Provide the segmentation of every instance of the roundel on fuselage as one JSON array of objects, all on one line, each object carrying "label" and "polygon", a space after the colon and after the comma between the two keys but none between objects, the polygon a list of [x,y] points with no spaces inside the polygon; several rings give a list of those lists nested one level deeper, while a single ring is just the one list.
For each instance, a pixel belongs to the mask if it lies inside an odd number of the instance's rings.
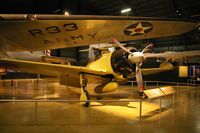
[{"label": "roundel on fuselage", "polygon": [[147,22],[139,22],[132,24],[128,26],[124,29],[124,34],[126,34],[128,36],[133,36],[144,35],[148,33],[153,29],[153,25],[151,23]]}]

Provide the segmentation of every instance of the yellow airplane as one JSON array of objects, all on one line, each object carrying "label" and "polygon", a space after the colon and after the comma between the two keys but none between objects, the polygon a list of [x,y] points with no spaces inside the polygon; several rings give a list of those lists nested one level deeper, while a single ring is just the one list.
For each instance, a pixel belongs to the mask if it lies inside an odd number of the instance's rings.
[{"label": "yellow airplane", "polygon": [[[126,80],[134,73],[137,80],[139,93],[142,98],[143,94],[143,88],[142,75],[156,73],[173,69],[173,67],[170,63],[164,62],[157,68],[141,69],[141,66],[144,59],[149,58],[162,57],[157,55],[147,53],[151,48],[153,44],[150,44],[140,52],[134,48],[125,48],[119,41],[135,40],[152,38],[174,36],[179,35],[197,28],[198,24],[192,21],[172,19],[150,18],[113,16],[76,16],[54,15],[10,15],[0,14],[0,34],[1,50],[10,51],[30,51],[71,47],[81,46],[100,43],[110,42],[111,38],[113,43],[122,49],[112,52],[103,53],[100,58],[90,63],[85,67],[59,64],[54,64],[38,62],[18,60],[2,58],[0,60],[0,66],[7,67],[17,70],[32,73],[37,73],[47,75],[60,77],[61,84],[81,88],[81,94],[80,99],[85,100],[90,99],[89,94],[86,88],[92,88],[97,93],[102,93],[114,91],[118,88],[118,82]],[[90,106],[87,101],[84,106]],[[200,51],[193,55],[199,55]],[[188,55],[186,52],[184,56]]]}]

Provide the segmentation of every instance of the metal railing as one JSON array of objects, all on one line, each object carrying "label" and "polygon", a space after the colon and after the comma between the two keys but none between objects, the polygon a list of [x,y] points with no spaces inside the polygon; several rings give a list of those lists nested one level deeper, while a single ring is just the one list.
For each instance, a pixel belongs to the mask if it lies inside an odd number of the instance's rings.
[{"label": "metal railing", "polygon": [[[145,87],[149,84],[153,84],[158,87],[158,86],[165,85],[170,85],[177,86],[177,87],[182,85],[183,86],[200,86],[200,84],[198,84],[194,83],[198,81],[197,80],[193,80],[189,79],[188,81],[187,79],[187,83],[174,82],[162,81],[143,81]],[[132,86],[137,85],[137,82],[135,81],[127,81],[132,84],[130,85]]]},{"label": "metal railing", "polygon": [[[197,84],[197,82],[200,82],[200,81],[192,79],[188,79],[187,82],[187,83],[172,82],[164,81],[143,81],[145,87],[146,86],[148,85],[146,84],[152,83],[156,84],[156,86],[162,85],[165,84],[174,85],[181,86],[179,85],[190,86],[200,86],[200,84]],[[47,80],[57,80],[55,81],[59,80],[55,78],[48,78],[46,79],[6,79],[2,80],[2,78],[0,81],[0,85],[4,85],[6,84],[13,85],[18,83],[16,82],[21,82],[28,81],[33,82],[31,83],[38,82],[44,80],[44,81]],[[137,84],[137,82],[135,81],[128,81],[133,87],[134,82],[135,83]]]},{"label": "metal railing", "polygon": [[[139,115],[138,113],[139,119],[141,122],[143,113],[142,115],[143,110],[142,103],[145,100],[140,99],[136,100],[128,99],[130,100],[46,100],[48,99],[42,100],[14,100],[6,99],[2,99],[1,98],[0,103],[5,102],[29,102],[34,103],[34,119],[36,126],[38,122],[38,109],[39,103],[50,102],[59,102],[66,103],[79,102],[77,103],[86,102],[119,102],[117,103],[124,102],[134,102],[139,103]],[[149,83],[156,83],[157,87],[158,86],[162,83],[166,83],[176,85],[176,86],[183,85],[189,85],[186,83],[177,83],[173,82],[159,81],[144,81],[144,84],[147,85]],[[159,114],[160,113],[162,112],[162,98],[166,96],[167,95],[159,97]],[[172,95],[172,104],[173,110],[175,107],[175,93],[174,93],[170,95]],[[180,92],[188,90],[189,89],[181,90],[181,91],[177,89],[177,93]],[[129,81],[131,83],[132,87],[136,81]],[[37,81],[37,79],[33,80],[31,79],[30,81],[34,83],[34,81]],[[17,85],[17,80],[12,81]],[[87,108],[90,109],[90,106]],[[158,98],[154,98],[157,99],[158,99]],[[167,96],[169,96],[168,94]]]},{"label": "metal railing", "polygon": [[[14,100],[6,99],[2,99],[1,98],[0,103],[5,102],[20,102],[18,103],[26,102],[30,102],[34,103],[34,122],[36,126],[38,123],[38,109],[39,103],[50,102],[60,102],[64,103],[77,102],[79,103],[84,102],[119,102],[117,103],[124,102],[135,102],[139,103],[139,112],[138,117],[139,115],[139,120],[143,119],[142,118],[142,101],[141,99],[135,100],[130,100],[132,99],[126,100],[45,100],[47,99],[43,100]],[[86,108],[90,110],[90,106],[86,107]]]},{"label": "metal railing", "polygon": [[200,81],[199,80],[193,79],[188,79],[187,82],[189,85],[196,86],[200,86],[200,83],[199,85]]},{"label": "metal railing", "polygon": [[[39,103],[50,102],[60,102],[64,103],[79,102],[77,103],[86,102],[115,102],[119,103],[124,102],[134,102],[139,103],[139,112],[138,117],[140,122],[142,119],[142,102],[146,100],[139,99],[137,100],[130,100],[132,99],[126,100],[14,100],[6,99],[2,99],[1,98],[0,103],[5,102],[14,102],[12,103],[18,102],[20,103],[25,102],[29,102],[34,103],[34,122],[36,126],[38,123],[38,109]],[[159,115],[162,111],[162,97],[165,97],[163,96],[161,97],[159,97],[159,111]],[[172,101],[172,106],[174,110],[175,104],[175,94],[173,94]],[[88,108],[90,111],[90,105],[89,107],[85,107]],[[158,99],[158,98],[154,98],[154,99]]]},{"label": "metal railing", "polygon": [[[115,102],[119,103],[124,102],[134,102],[139,103],[139,112],[138,117],[140,122],[142,119],[142,111],[143,113],[142,108],[143,108],[142,105],[143,101],[147,101],[145,100],[140,99],[136,100],[130,100],[132,99],[124,100],[46,100],[48,99],[40,100],[14,100],[6,99],[2,99],[1,98],[0,103],[5,102],[15,102],[13,103],[18,102],[20,103],[25,102],[30,102],[34,103],[34,115],[35,121],[34,119],[36,126],[38,122],[38,109],[39,103],[50,102],[56,102],[69,103],[76,102],[80,103],[85,102]],[[163,112],[162,111],[162,98],[166,96],[162,96],[160,97],[159,97],[159,113]],[[172,96],[172,106],[174,110],[175,104],[175,94],[172,94],[173,98]],[[153,98],[150,100],[154,99],[158,99],[158,98]],[[90,109],[90,105],[89,107],[86,108]]]}]

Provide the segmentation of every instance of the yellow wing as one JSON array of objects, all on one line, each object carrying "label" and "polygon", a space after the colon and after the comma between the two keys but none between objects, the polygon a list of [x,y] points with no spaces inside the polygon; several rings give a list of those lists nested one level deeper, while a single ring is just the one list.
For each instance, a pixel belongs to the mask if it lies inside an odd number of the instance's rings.
[{"label": "yellow wing", "polygon": [[159,67],[160,68],[148,68],[142,69],[142,74],[145,75],[155,74],[158,73],[171,70],[174,68],[172,64],[169,62],[162,62]]},{"label": "yellow wing", "polygon": [[111,16],[76,16],[54,15],[34,15],[16,14],[12,15],[0,14],[0,36],[1,50],[20,51],[29,51],[60,48],[81,46],[85,45],[101,43],[110,42],[110,38],[113,37],[120,41],[135,40],[153,38],[173,36],[179,35],[192,30],[197,27],[198,24],[194,22],[186,20],[171,19],[155,18],[133,17]]},{"label": "yellow wing", "polygon": [[[88,67],[74,66],[68,65],[54,64],[38,62],[28,61],[17,60],[9,59],[5,59],[1,58],[0,61],[0,67],[8,68],[14,70],[16,70],[29,73],[41,74],[51,76],[56,76],[61,77],[62,75],[69,74],[78,74],[83,73],[87,74],[103,76],[104,75],[111,75],[116,76],[117,74],[108,70],[102,69],[102,71],[99,67],[99,69],[93,69]],[[165,63],[161,63],[160,68],[150,68],[142,69],[142,73],[145,75],[147,75],[161,72],[166,71],[173,69],[173,66],[168,63],[164,62]],[[119,74],[118,76],[115,78],[119,78]]]},{"label": "yellow wing", "polygon": [[144,68],[146,69],[142,69],[142,74],[145,75],[149,75],[158,73],[171,70],[174,68]]},{"label": "yellow wing", "polygon": [[165,58],[167,60],[173,59],[172,60],[184,58],[189,57],[200,56],[200,52],[199,50],[197,51],[187,51],[179,52],[167,51],[163,53],[149,53],[145,54],[145,58]]},{"label": "yellow wing", "polygon": [[42,74],[50,76],[57,76],[59,77],[66,74],[78,74],[83,73],[95,75],[106,75],[113,74],[106,71],[97,70],[93,70],[85,67],[77,66],[66,65],[56,64],[45,63],[39,62],[27,61],[17,60],[9,59],[5,59],[1,58],[0,61],[0,65],[1,67],[10,68],[8,69],[16,70],[29,73]]}]

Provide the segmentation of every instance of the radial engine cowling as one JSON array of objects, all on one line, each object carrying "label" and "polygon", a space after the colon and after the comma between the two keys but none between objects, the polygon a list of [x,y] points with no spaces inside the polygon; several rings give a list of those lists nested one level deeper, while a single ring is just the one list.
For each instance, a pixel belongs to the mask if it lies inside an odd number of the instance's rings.
[{"label": "radial engine cowling", "polygon": [[[113,69],[115,73],[119,73],[119,74],[123,75],[124,79],[125,78],[132,73],[133,73],[133,70],[135,70],[135,64],[131,63],[128,58],[129,54],[130,53],[128,53],[122,49],[118,50],[114,52],[113,53],[111,57],[111,64]],[[134,52],[134,49],[132,48],[127,48],[132,52]]]},{"label": "radial engine cowling", "polygon": [[96,93],[102,93],[111,92],[115,91],[118,87],[119,85],[115,82],[111,82],[97,86],[94,90]]}]

